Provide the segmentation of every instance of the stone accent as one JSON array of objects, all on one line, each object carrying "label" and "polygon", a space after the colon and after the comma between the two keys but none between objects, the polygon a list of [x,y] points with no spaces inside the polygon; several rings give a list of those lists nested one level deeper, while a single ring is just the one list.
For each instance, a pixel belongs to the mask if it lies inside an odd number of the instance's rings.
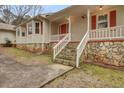
[{"label": "stone accent", "polygon": [[17,48],[25,50],[31,52],[38,54],[45,54],[43,53],[47,54],[50,54],[51,53],[50,50],[50,44],[48,43],[44,44],[44,52],[42,49],[42,44],[38,43],[40,44],[17,44],[16,46]]},{"label": "stone accent", "polygon": [[99,62],[112,65],[119,66],[124,66],[124,42],[118,42],[120,41],[116,42],[117,41],[113,42],[89,42],[86,47],[82,55],[83,57],[80,58],[83,59],[84,62]]}]

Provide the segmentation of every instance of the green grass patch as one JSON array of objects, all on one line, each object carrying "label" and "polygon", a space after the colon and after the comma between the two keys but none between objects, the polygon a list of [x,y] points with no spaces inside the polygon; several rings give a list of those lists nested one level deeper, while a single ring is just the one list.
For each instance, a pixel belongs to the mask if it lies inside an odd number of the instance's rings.
[{"label": "green grass patch", "polygon": [[42,61],[51,63],[52,61],[51,60],[51,56],[46,54],[41,55],[37,55],[33,53],[23,50],[15,48],[6,48],[6,50],[7,54],[11,55],[17,59],[18,60],[31,61],[29,60],[33,61],[31,60],[36,61]]},{"label": "green grass patch", "polygon": [[94,65],[88,64],[84,64],[81,66],[81,70],[85,71],[87,73],[93,75],[91,76],[96,76],[100,79],[103,80],[106,85],[110,85],[112,87],[124,87],[124,72],[116,70],[110,69],[105,68]]}]

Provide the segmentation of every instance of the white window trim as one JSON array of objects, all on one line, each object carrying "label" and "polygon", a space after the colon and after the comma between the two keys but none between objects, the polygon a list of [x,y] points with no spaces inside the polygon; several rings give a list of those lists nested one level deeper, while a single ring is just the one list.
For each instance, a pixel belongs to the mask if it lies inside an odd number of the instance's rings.
[{"label": "white window trim", "polygon": [[101,13],[96,15],[97,19],[96,17],[96,29],[100,29],[98,27],[98,17],[102,15],[107,15],[107,19],[108,25],[107,23],[108,27],[107,28],[111,27],[110,26],[110,20],[109,22],[110,19],[109,12],[105,12],[107,13]]},{"label": "white window trim", "polygon": [[[32,35],[33,33],[33,26],[32,21],[28,23],[27,24],[27,35]],[[32,34],[29,34],[29,23],[32,27]]]},{"label": "white window trim", "polygon": [[[36,23],[39,23],[39,33],[36,33],[36,31],[35,31],[35,34],[41,34],[41,22],[43,23],[43,21],[35,21],[34,23],[36,24]],[[43,26],[42,27],[43,28]],[[35,27],[36,28],[36,27]],[[35,29],[36,30],[36,29]]]}]

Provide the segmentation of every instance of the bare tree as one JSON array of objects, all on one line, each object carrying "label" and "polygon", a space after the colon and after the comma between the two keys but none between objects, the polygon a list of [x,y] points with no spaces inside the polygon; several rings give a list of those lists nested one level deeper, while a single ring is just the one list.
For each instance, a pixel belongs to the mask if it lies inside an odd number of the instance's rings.
[{"label": "bare tree", "polygon": [[42,13],[43,9],[44,8],[40,5],[32,5],[31,8],[32,6],[32,11],[30,11],[30,15],[33,16],[35,16]]},{"label": "bare tree", "polygon": [[8,6],[1,5],[0,8],[0,12],[1,18],[4,22],[9,24],[13,19],[13,17],[14,19],[13,14],[10,10],[11,10],[11,6],[8,5]]},{"label": "bare tree", "polygon": [[0,13],[2,18],[5,22],[9,24],[9,23],[17,25],[21,23],[29,18],[33,16],[35,16],[42,13],[43,9],[42,6],[36,5],[1,5],[0,8]]}]

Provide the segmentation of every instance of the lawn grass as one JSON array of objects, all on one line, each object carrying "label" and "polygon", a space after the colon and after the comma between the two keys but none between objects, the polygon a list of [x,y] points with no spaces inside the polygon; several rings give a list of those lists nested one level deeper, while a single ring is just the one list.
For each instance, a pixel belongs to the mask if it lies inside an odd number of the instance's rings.
[{"label": "lawn grass", "polygon": [[63,88],[67,87],[72,88],[76,88],[74,87],[81,88],[86,88],[84,87],[89,88],[123,88],[124,86],[124,72],[117,70],[110,69],[102,67],[96,65],[88,64],[82,64],[80,68],[80,69],[75,68],[75,69],[71,71],[56,79],[48,84],[43,87],[45,87],[52,88],[50,87],[59,88],[57,87]]},{"label": "lawn grass", "polygon": [[6,54],[12,57],[13,57],[18,61],[22,61],[26,62],[37,61],[38,63],[38,61],[42,62],[51,63],[52,61],[51,60],[51,56],[46,54],[41,55],[37,55],[33,53],[23,50],[15,48],[5,48],[5,50]]},{"label": "lawn grass", "polygon": [[82,65],[80,70],[82,70],[89,74],[93,76],[95,76],[104,81],[105,84],[106,82],[106,85],[113,87],[124,87],[124,72],[116,70],[106,68],[97,66],[96,65],[88,64],[84,64]]}]

